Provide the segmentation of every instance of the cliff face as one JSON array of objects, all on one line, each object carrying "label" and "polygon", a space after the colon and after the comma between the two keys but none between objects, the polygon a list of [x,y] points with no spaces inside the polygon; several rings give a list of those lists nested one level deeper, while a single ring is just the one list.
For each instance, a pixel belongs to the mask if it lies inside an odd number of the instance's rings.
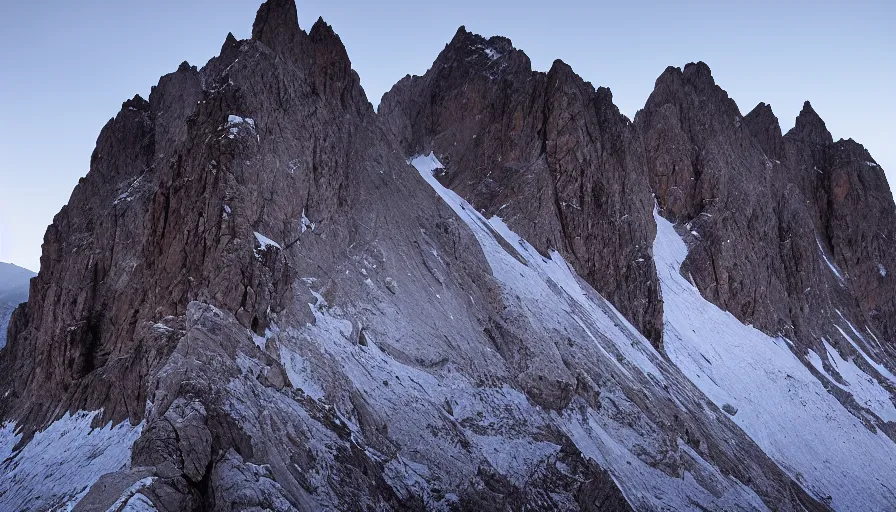
[{"label": "cliff face", "polygon": [[[147,100],[137,97],[124,103],[121,112],[103,128],[91,160],[91,171],[77,186],[68,205],[56,216],[45,237],[41,274],[35,282],[35,297],[16,321],[4,374],[5,383],[23,400],[5,403],[5,409],[37,425],[55,415],[63,398],[69,408],[103,409],[107,419],[141,418],[147,398],[144,383],[175,347],[178,322],[192,300],[205,300],[234,312],[242,324],[261,334],[291,293],[292,275],[278,251],[246,250],[260,244],[252,232],[263,232],[285,244],[298,243],[307,217],[323,223],[360,196],[364,182],[349,185],[349,170],[365,161],[382,162],[386,148],[374,147],[372,113],[336,35],[321,22],[307,35],[296,28],[264,31],[264,43],[241,44],[229,36],[220,55],[200,71],[186,64],[160,80]],[[348,236],[348,227],[333,226],[337,244]],[[308,95],[327,108],[300,99]],[[260,112],[272,113],[255,122]]]},{"label": "cliff face", "polygon": [[[807,101],[793,128],[779,142],[784,149],[782,163],[775,162],[788,186],[798,188],[804,200],[821,246],[825,250],[826,268],[838,278],[840,288],[848,291],[848,298],[835,306],[857,324],[867,324],[865,333],[883,340],[894,340],[896,316],[894,302],[896,282],[888,270],[895,264],[892,240],[896,237],[896,212],[891,191],[882,168],[875,162],[862,145],[850,139],[834,142],[821,119]],[[869,348],[875,352],[882,351],[892,357],[893,344],[876,342]]]},{"label": "cliff face", "polygon": [[[271,0],[260,7],[250,41],[227,37],[220,54],[201,69],[185,64],[160,80],[148,99],[130,99],[101,132],[89,171],[46,233],[40,275],[34,280],[32,301],[16,310],[0,361],[3,425],[3,447],[17,454],[5,462],[0,506],[35,510],[77,504],[80,510],[104,510],[117,501],[150,503],[157,510],[213,510],[237,507],[314,510],[366,508],[501,507],[537,500],[587,505],[589,499],[622,511],[629,507],[612,478],[527,400],[560,409],[571,401],[577,380],[556,351],[540,346],[548,331],[500,314],[508,309],[474,236],[424,181],[379,126],[338,37],[321,19],[307,33],[299,29],[293,1]],[[488,462],[493,438],[526,444],[534,434],[549,450],[504,463]],[[94,459],[82,443],[90,431],[102,428],[104,458]],[[65,459],[47,466],[43,447],[61,451],[59,431],[69,432]],[[525,417],[539,425],[535,431],[508,429]],[[468,425],[463,427],[450,411],[458,406]]]},{"label": "cliff face", "polygon": [[635,326],[659,347],[662,339],[662,309],[651,251],[655,230],[651,215],[653,203],[647,177],[641,170],[646,166],[640,138],[612,101],[612,94],[605,88],[595,90],[560,60],[546,73],[532,71],[528,57],[504,37],[485,39],[461,28],[423,77],[404,77],[383,99],[379,111],[384,123],[396,137],[407,155],[435,151],[447,166],[438,178],[488,215],[498,215],[546,256],[553,250],[563,255],[581,276],[610,300]]},{"label": "cliff face", "polygon": [[[433,151],[447,164],[437,178],[487,215],[498,215],[545,255],[558,250],[593,287],[609,299],[641,332],[659,346],[662,335],[662,311],[650,246],[656,232],[651,217],[654,194],[662,215],[679,223],[691,249],[681,270],[710,301],[769,334],[787,336],[805,349],[823,350],[823,338],[853,353],[837,329],[864,325],[891,340],[894,289],[886,270],[894,251],[886,249],[896,212],[882,172],[860,145],[848,140],[834,143],[822,120],[807,102],[793,129],[785,137],[770,106],[761,104],[744,117],[733,100],[716,83],[704,62],[666,70],[657,80],[655,89],[633,124],[617,111],[608,88],[595,89],[558,60],[547,73],[533,72],[528,58],[503,37],[483,38],[461,28],[423,77],[405,77],[382,99],[380,119],[409,155]],[[883,355],[892,349],[877,342],[865,349]],[[858,221],[868,206],[869,222]]]},{"label": "cliff face", "polygon": [[184,63],[143,98],[128,100],[100,134],[89,171],[46,233],[40,273],[32,282],[29,302],[14,311],[0,366],[0,509],[33,510],[519,510],[828,510],[864,503],[873,510],[896,507],[890,483],[896,475],[892,358],[893,306],[892,202],[882,172],[857,143],[834,142],[808,104],[794,130],[783,137],[771,108],[761,105],[744,119],[702,63],[666,71],[634,124],[619,113],[607,89],[594,89],[558,60],[547,73],[533,72],[527,57],[504,38],[485,39],[461,29],[425,76],[401,80],[374,114],[337,34],[322,20],[301,31],[292,0],[269,0],[260,6],[249,41],[227,37],[219,54],[200,69]]},{"label": "cliff face", "polygon": [[[893,304],[879,292],[892,296],[893,286],[884,273],[894,251],[885,249],[891,239],[896,211],[882,172],[860,145],[848,140],[834,143],[823,122],[807,101],[793,129],[784,137],[769,105],[760,104],[744,118],[726,92],[716,85],[706,64],[700,63],[666,69],[644,108],[634,122],[643,137],[651,181],[663,215],[681,224],[691,249],[682,269],[708,299],[742,320],[772,334],[782,334],[799,344],[803,353],[808,347],[823,351],[822,338],[833,342],[849,353],[853,351],[838,332],[851,324],[872,330],[890,340]],[[864,348],[873,353],[890,351],[884,344],[875,343]]]}]

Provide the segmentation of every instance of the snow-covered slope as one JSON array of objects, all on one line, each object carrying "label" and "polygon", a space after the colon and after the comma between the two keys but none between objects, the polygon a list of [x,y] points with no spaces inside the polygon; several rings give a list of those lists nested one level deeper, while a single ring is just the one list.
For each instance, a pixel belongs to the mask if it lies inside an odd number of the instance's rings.
[{"label": "snow-covered slope", "polygon": [[[656,214],[658,232],[654,247],[665,307],[664,323],[665,349],[672,362],[721,409],[727,409],[732,420],[790,475],[816,497],[831,504],[836,510],[849,510],[861,503],[863,509],[884,510],[896,508],[896,492],[889,483],[896,481],[896,444],[883,432],[849,412],[790,350],[788,339],[773,338],[747,325],[704,299],[679,271],[688,249],[669,221]],[[415,157],[411,162],[436,191],[466,221],[478,238],[497,278],[530,307],[558,308],[557,319],[570,314],[576,321],[596,322],[603,342],[616,341],[601,350],[622,353],[627,366],[634,362],[635,368],[618,368],[629,375],[636,370],[663,380],[658,353],[617,315],[607,316],[612,307],[583,291],[581,283],[557,253],[545,260],[497,217],[487,220],[456,194],[444,188],[433,176],[433,171],[442,167],[433,154]],[[834,384],[852,394],[858,403],[884,421],[893,421],[896,413],[890,394],[882,385],[893,386],[893,382],[880,383],[829,347],[830,358],[847,385]],[[585,446],[600,435],[575,436],[581,425],[571,425],[568,431]],[[517,250],[523,266],[495,241],[502,239]],[[601,460],[602,465],[616,468],[615,461],[626,458],[617,453]],[[820,357],[810,352],[811,361],[822,371]],[[623,488],[634,475],[625,475]],[[589,336],[601,345],[582,322]],[[549,290],[540,289],[540,283],[546,283]],[[541,322],[550,315],[538,315]]]},{"label": "snow-covered slope", "polygon": [[[818,497],[826,500],[837,510],[896,510],[896,443],[871,423],[850,413],[790,350],[788,340],[769,336],[754,328],[742,324],[733,316],[705,300],[679,271],[687,253],[687,247],[670,222],[655,213],[658,230],[653,252],[660,278],[665,309],[664,326],[665,349],[670,358],[716,405],[733,407],[736,412],[731,418],[796,480]],[[895,411],[889,393],[872,377],[861,371],[853,362],[845,360],[825,341],[831,359],[847,385],[834,384],[853,395],[857,402],[886,421],[893,421]],[[809,359],[820,372],[825,373],[819,355],[810,351]]]},{"label": "snow-covered slope", "polygon": [[[552,413],[549,418],[570,437],[583,454],[608,469],[637,510],[684,509],[695,503],[714,510],[747,509],[763,510],[766,506],[755,493],[734,478],[724,475],[683,440],[678,439],[673,446],[660,447],[668,440],[644,413],[627,400],[625,387],[638,386],[654,398],[656,409],[662,410],[670,392],[679,406],[693,399],[686,386],[681,388],[678,373],[617,311],[574,273],[558,253],[552,253],[549,259],[542,256],[528,243],[509,229],[499,217],[486,219],[457,194],[441,185],[432,173],[443,166],[433,154],[412,157],[411,162],[421,175],[470,228],[481,245],[492,271],[510,302],[525,311],[532,325],[566,335],[581,342],[592,343],[603,356],[601,372],[613,376],[601,381],[604,407],[594,407],[577,399],[564,411]],[[644,447],[657,452],[671,450],[683,465],[685,472],[674,478],[659,468],[645,464]],[[529,406],[526,417],[543,417],[543,410]]]},{"label": "snow-covered slope", "polygon": [[[259,392],[279,403],[270,413],[283,416],[284,425],[310,423],[306,410],[329,410],[364,456],[383,465],[383,480],[401,497],[419,496],[435,511],[461,503],[456,493],[435,494],[434,488],[456,489],[483,464],[518,487],[549,486],[571,448],[604,470],[636,510],[736,510],[799,509],[788,478],[837,510],[888,510],[896,503],[890,484],[896,476],[896,445],[851,414],[789,349],[787,340],[770,338],[704,300],[678,270],[688,250],[670,223],[658,215],[655,248],[665,305],[665,357],[574,272],[557,252],[543,256],[496,217],[488,219],[433,177],[442,164],[431,154],[412,158],[409,163],[476,237],[505,306],[504,329],[515,333],[519,347],[484,346],[478,337],[451,336],[454,350],[481,362],[478,368],[455,356],[440,363],[438,351],[421,344],[425,333],[402,332],[402,316],[375,299],[362,325],[353,319],[365,303],[331,306],[324,295],[331,293],[313,277],[299,279],[311,290],[311,324],[286,314],[261,337],[248,332],[232,363],[243,374],[226,385],[230,413],[255,437],[266,427],[254,423]],[[147,467],[130,470],[131,447],[145,427],[125,425],[91,428],[94,413],[83,412],[58,420],[15,453],[14,423],[0,429],[0,452],[6,477],[0,484],[0,507],[38,511],[53,506],[74,507],[103,474],[120,472],[129,479],[106,501],[149,510],[153,478]],[[845,382],[830,384],[853,395],[874,419],[892,419],[893,409],[884,386],[830,348],[827,356]],[[291,384],[305,397],[299,403],[258,383],[266,367],[261,351],[277,355]],[[429,299],[462,330],[469,321],[450,288],[429,287]],[[532,398],[564,385],[565,372],[572,372],[575,390],[556,410],[536,403]],[[570,509],[580,507],[560,494],[539,496],[536,507]],[[333,454],[319,425],[310,445],[323,464]],[[447,272],[442,256],[435,250],[430,274]],[[388,426],[388,443],[375,436],[371,421]],[[407,281],[389,278],[405,292],[420,285],[409,276]],[[826,377],[821,356],[809,353],[809,362]],[[196,315],[214,326],[226,313]],[[373,294],[376,286],[363,270],[360,279]],[[437,361],[423,366],[404,355],[416,349],[414,360]],[[225,329],[214,327],[216,343],[222,343]],[[528,368],[508,381],[516,363]]]},{"label": "snow-covered slope", "polygon": [[[661,354],[606,301],[574,273],[558,253],[543,256],[496,217],[488,219],[432,176],[442,165],[433,154],[412,158],[410,163],[476,238],[505,304],[504,329],[516,332],[519,347],[484,346],[479,337],[453,337],[454,350],[482,362],[479,368],[454,357],[439,364],[439,354],[421,342],[420,333],[402,333],[401,317],[376,300],[362,325],[352,318],[356,305],[334,306],[324,296],[330,292],[313,278],[299,279],[311,290],[311,324],[287,314],[262,337],[247,333],[232,362],[242,374],[225,385],[230,411],[254,437],[267,427],[254,423],[259,393],[278,403],[269,413],[283,416],[286,425],[311,421],[303,410],[330,410],[360,453],[383,466],[383,479],[400,497],[422,496],[430,509],[447,509],[461,502],[457,493],[435,494],[434,488],[457,489],[477,467],[488,467],[518,487],[548,486],[572,448],[604,470],[636,510],[738,510],[797,509],[786,473],[816,497],[839,509],[885,510],[893,505],[894,445],[884,434],[872,432],[839,403],[781,341],[767,337],[706,302],[678,271],[687,249],[670,224],[657,215],[658,234],[654,248],[663,286],[667,358]],[[104,473],[129,472],[131,447],[144,429],[142,425],[91,428],[92,413],[79,413],[59,420],[14,454],[15,424],[7,424],[0,433],[5,479],[0,486],[0,506],[39,510],[55,505],[74,506]],[[880,385],[869,381],[854,363],[830,356],[846,383],[839,385],[883,418],[891,416]],[[258,383],[265,368],[263,352],[277,355],[291,384],[304,396],[299,402]],[[147,468],[134,468],[121,495],[106,499],[130,506],[150,506],[145,489],[154,485]],[[539,390],[550,393],[552,379],[562,387],[565,372],[573,372],[575,390],[556,410],[534,403]],[[461,330],[468,321],[449,288],[430,287],[429,296]],[[323,464],[332,455],[324,431],[318,430],[309,445]],[[539,496],[538,508],[579,508],[560,494]],[[214,328],[215,344],[230,335],[217,323],[226,313],[193,315]],[[378,439],[370,422],[387,425],[388,442]],[[512,371],[516,359],[529,369],[508,380],[503,372]],[[430,273],[448,272],[437,250]],[[438,361],[422,366],[401,355],[417,349],[415,360]],[[400,290],[419,287],[409,272],[407,280]],[[373,291],[373,282],[361,271],[362,285]],[[198,340],[196,333],[186,335],[187,347]],[[809,357],[823,368],[819,356]]]},{"label": "snow-covered slope", "polygon": [[126,423],[114,426],[110,424],[99,428],[92,427],[91,423],[97,413],[80,412],[74,415],[67,414],[44,430],[35,434],[33,439],[20,449],[14,449],[22,437],[15,432],[15,424],[5,424],[0,431],[0,511],[71,510],[101,476],[128,467],[133,443],[140,435],[143,425],[133,426]]}]

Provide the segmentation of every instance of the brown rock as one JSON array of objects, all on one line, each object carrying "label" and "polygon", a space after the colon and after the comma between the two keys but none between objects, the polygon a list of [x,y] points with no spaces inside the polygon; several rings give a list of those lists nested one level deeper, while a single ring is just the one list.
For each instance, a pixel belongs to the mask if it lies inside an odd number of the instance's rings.
[{"label": "brown rock", "polygon": [[548,73],[533,72],[528,57],[504,37],[483,38],[460,28],[424,77],[405,77],[384,97],[379,110],[384,124],[399,140],[407,156],[433,150],[448,169],[438,178],[487,215],[498,215],[545,256],[557,250],[587,282],[609,299],[638,329],[659,346],[662,335],[662,311],[650,249],[655,232],[652,216],[653,201],[644,169],[645,164],[640,138],[612,101],[611,91],[584,82],[563,61],[556,61]]}]

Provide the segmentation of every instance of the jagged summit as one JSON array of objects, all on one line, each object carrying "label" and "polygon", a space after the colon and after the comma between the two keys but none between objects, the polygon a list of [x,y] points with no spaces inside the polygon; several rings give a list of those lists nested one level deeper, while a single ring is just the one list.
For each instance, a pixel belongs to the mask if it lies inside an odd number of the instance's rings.
[{"label": "jagged summit", "polygon": [[675,66],[667,66],[663,72],[658,76],[655,82],[654,91],[665,88],[679,88],[681,83],[687,83],[693,86],[698,86],[702,90],[708,89],[716,85],[710,67],[703,61],[689,62],[683,68]]},{"label": "jagged summit", "polygon": [[695,82],[706,82],[707,84],[716,85],[710,68],[706,63],[702,61],[692,62],[685,65],[682,73],[685,78]]},{"label": "jagged summit", "polygon": [[101,131],[86,175],[46,232],[39,275],[31,280],[29,301],[14,310],[0,364],[0,510],[136,510],[157,512],[231,510],[699,510],[813,511],[896,508],[896,404],[893,400],[896,323],[896,210],[881,169],[858,143],[810,144],[783,136],[771,108],[761,104],[744,118],[703,62],[666,70],[634,123],[620,114],[609,89],[588,84],[560,59],[542,73],[507,38],[478,36],[461,27],[424,76],[403,78],[383,99],[379,114],[371,109],[337,32],[321,19],[304,33],[291,0],[263,3],[249,40],[226,37],[220,54],[201,67],[186,65],[160,79],[147,100],[135,96]]},{"label": "jagged summit", "polygon": [[818,144],[831,144],[833,139],[824,122],[808,101],[804,102],[801,112],[796,119],[795,126],[787,132],[786,136],[791,137],[806,142]]},{"label": "jagged summit", "polygon": [[779,120],[775,115],[770,105],[761,102],[743,118],[748,128],[769,158],[777,160],[781,158],[783,141]]},{"label": "jagged summit", "polygon": [[277,52],[283,52],[295,45],[300,33],[296,5],[294,0],[267,0],[258,9],[252,28],[252,39],[260,41]]},{"label": "jagged summit", "polygon": [[521,67],[531,69],[531,63],[525,53],[515,48],[509,38],[498,36],[485,37],[481,35],[470,32],[462,24],[434,62],[433,66],[455,69],[459,72],[485,73],[494,78],[513,74],[512,70]]},{"label": "jagged summit", "polygon": [[122,103],[122,110],[133,109],[131,110],[147,111],[149,108],[149,102],[145,99],[139,94],[135,94],[134,97]]},{"label": "jagged summit", "polygon": [[383,97],[379,116],[408,154],[436,151],[448,166],[443,178],[448,186],[491,215],[498,213],[544,255],[557,250],[586,280],[614,301],[628,318],[658,346],[661,342],[661,309],[648,247],[652,238],[651,199],[645,175],[634,168],[643,162],[623,156],[638,143],[627,119],[620,115],[607,89],[596,90],[561,59],[555,60],[548,72],[533,71],[524,51],[513,48],[509,39],[471,34],[461,27],[424,76],[405,78]]}]

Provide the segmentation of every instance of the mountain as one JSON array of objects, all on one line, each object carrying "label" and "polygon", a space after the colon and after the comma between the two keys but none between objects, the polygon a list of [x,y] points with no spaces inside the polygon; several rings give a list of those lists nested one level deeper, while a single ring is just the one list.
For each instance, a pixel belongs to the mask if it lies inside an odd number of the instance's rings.
[{"label": "mountain", "polygon": [[46,232],[40,272],[32,281],[30,301],[13,312],[7,346],[0,350],[0,510],[143,510],[887,510],[896,507],[896,360],[893,353],[893,202],[882,171],[860,144],[834,140],[808,102],[791,132],[783,134],[771,108],[762,104],[744,117],[702,62],[665,70],[634,121],[620,114],[608,89],[592,87],[560,60],[543,74],[505,37],[484,38],[460,29],[424,76],[400,80],[374,113],[335,30],[320,19],[307,31],[300,29],[293,0],[269,0],[260,5],[249,40],[227,36],[218,55],[200,68],[185,63],[159,81],[147,99],[134,96],[102,130],[87,173]]},{"label": "mountain", "polygon": [[651,211],[653,203],[641,139],[612,101],[611,91],[584,82],[563,61],[555,61],[548,73],[534,72],[528,57],[504,37],[482,38],[461,27],[424,77],[405,77],[384,97],[379,111],[407,154],[435,150],[448,166],[439,179],[489,216],[498,214],[543,254],[556,249],[584,279],[619,308],[632,323],[659,347],[662,336],[662,306],[650,247],[656,233]]},{"label": "mountain", "polygon": [[6,336],[7,326],[13,311],[19,304],[27,301],[29,280],[36,275],[29,270],[10,264],[0,262],[0,350],[6,343]]}]

